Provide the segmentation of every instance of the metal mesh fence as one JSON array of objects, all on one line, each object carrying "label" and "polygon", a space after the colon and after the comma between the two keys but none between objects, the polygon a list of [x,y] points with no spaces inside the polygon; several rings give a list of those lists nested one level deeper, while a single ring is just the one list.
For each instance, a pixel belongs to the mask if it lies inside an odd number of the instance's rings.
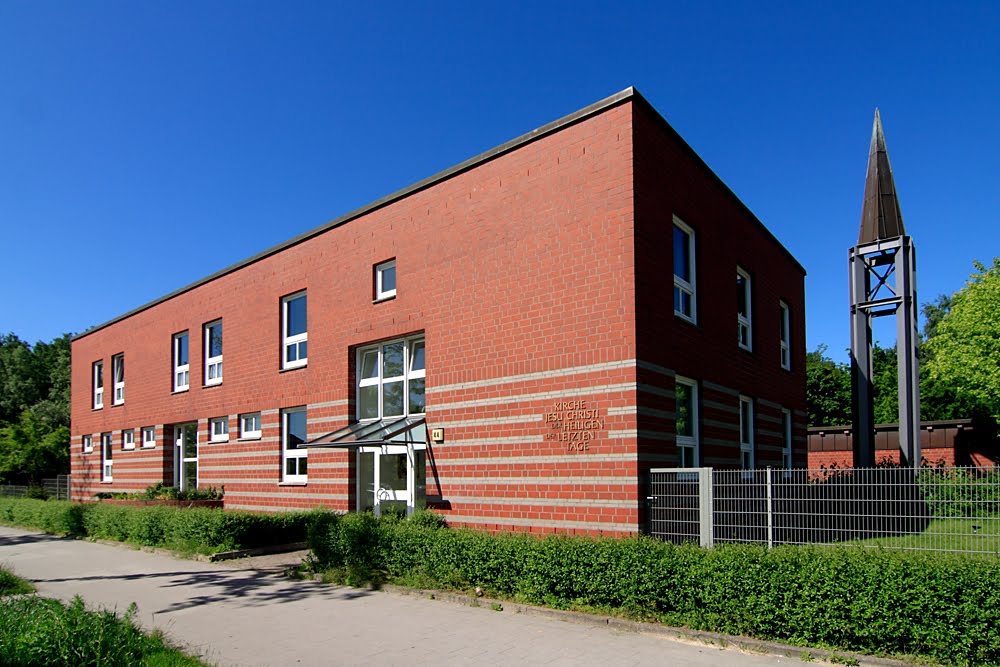
[{"label": "metal mesh fence", "polygon": [[705,546],[727,542],[753,542],[775,544],[855,543],[861,546],[1000,555],[1000,468],[926,468],[918,470],[888,467],[867,469],[766,470],[659,469],[652,471],[649,499],[650,534],[675,542],[695,542]]},{"label": "metal mesh fence", "polygon": [[[51,498],[59,500],[70,500],[70,475],[59,475],[54,478],[47,478],[42,480],[41,486]],[[27,485],[16,485],[9,484],[5,485],[0,485],[0,497],[23,497],[27,495],[30,487]]]}]

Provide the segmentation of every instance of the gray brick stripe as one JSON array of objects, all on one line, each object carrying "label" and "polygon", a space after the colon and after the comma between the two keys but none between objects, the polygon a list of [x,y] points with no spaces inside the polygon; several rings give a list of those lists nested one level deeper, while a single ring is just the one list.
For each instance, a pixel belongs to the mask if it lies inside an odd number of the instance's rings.
[{"label": "gray brick stripe", "polygon": [[634,367],[636,363],[634,358],[625,360],[599,363],[553,370],[498,377],[490,379],[430,387],[426,391],[427,395],[458,390],[497,386],[505,384],[547,379],[619,369]]},{"label": "gray brick stripe", "polygon": [[553,400],[580,396],[581,397],[613,392],[627,392],[635,389],[635,383],[629,382],[555,391],[550,391],[499,397],[440,403],[433,406],[435,410],[451,410],[498,405],[535,401]]},{"label": "gray brick stripe", "polygon": [[504,506],[533,507],[594,507],[617,508],[631,508],[636,507],[636,500],[603,500],[586,498],[578,499],[549,499],[526,497],[519,498],[505,497],[473,496],[458,496],[446,493],[445,498],[456,503],[477,504],[486,504]]},{"label": "gray brick stripe", "polygon": [[510,518],[466,515],[461,517],[457,516],[445,515],[449,524],[473,524],[494,525],[516,527],[533,527],[569,529],[596,531],[637,532],[637,526],[630,523],[615,523],[609,522],[605,523],[582,521],[530,519],[526,518]]},{"label": "gray brick stripe", "polygon": [[605,475],[595,476],[558,476],[546,477],[524,476],[492,477],[460,477],[445,475],[440,476],[441,485],[457,485],[491,486],[498,485],[556,485],[569,486],[586,484],[601,485],[609,484],[618,485],[625,483],[634,483],[633,476],[623,473],[623,476],[609,476]]}]

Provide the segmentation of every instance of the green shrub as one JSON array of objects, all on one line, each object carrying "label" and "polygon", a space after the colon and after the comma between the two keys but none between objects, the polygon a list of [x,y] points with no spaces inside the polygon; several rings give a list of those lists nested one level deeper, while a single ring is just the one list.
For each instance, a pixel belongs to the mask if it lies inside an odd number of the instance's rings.
[{"label": "green shrub", "polygon": [[15,575],[6,569],[0,568],[0,596],[26,594],[34,592],[34,588],[31,583]]},{"label": "green shrub", "polygon": [[24,497],[29,499],[46,500],[50,499],[50,494],[43,486],[35,484],[27,487]]}]

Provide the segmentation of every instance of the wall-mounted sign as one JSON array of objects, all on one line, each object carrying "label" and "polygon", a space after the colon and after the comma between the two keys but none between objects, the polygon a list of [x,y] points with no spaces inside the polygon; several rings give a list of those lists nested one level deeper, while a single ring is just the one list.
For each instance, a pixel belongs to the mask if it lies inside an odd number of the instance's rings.
[{"label": "wall-mounted sign", "polygon": [[545,435],[546,440],[562,442],[566,444],[568,450],[577,452],[589,450],[590,442],[594,440],[597,432],[604,429],[603,415],[598,407],[590,405],[587,400],[579,399],[564,401],[555,401],[544,415],[544,421],[548,430]]},{"label": "wall-mounted sign", "polygon": [[444,428],[431,428],[430,438],[432,442],[438,444],[443,443],[444,439]]}]

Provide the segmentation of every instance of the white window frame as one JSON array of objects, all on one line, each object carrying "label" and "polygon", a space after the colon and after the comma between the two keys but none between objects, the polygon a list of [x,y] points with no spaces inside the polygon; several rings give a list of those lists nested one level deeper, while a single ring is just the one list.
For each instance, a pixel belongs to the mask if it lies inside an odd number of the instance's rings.
[{"label": "white window frame", "polygon": [[[262,435],[262,416],[260,412],[253,412],[251,413],[245,413],[240,415],[240,439],[260,439]],[[255,419],[256,423],[256,429],[248,428],[248,419]]]},{"label": "white window frame", "polygon": [[[417,344],[423,344],[426,358],[426,347],[425,338],[423,334],[406,338],[389,340],[359,348],[356,357],[356,418],[361,422],[415,415],[422,415],[426,413],[426,384],[424,412],[411,412],[409,398],[410,380],[426,379],[426,360],[424,368],[412,370],[412,349]],[[391,345],[403,342],[404,367],[402,376],[383,377],[383,351],[385,346]],[[385,416],[383,401],[383,386],[392,382],[403,382],[403,414]],[[377,386],[378,406],[378,415],[374,417],[363,417],[361,413],[361,388],[369,386]],[[365,354],[373,351],[377,354],[376,362],[377,376],[372,378],[362,378],[362,361]]]},{"label": "white window frame", "polygon": [[124,403],[124,388],[125,384],[124,375],[124,353],[120,353],[112,357],[113,394],[113,405],[120,405]]},{"label": "white window frame", "polygon": [[[173,369],[172,378],[173,392],[179,392],[188,391],[190,387],[190,339],[188,330],[174,334],[172,338],[172,362]],[[181,341],[182,339],[187,341],[187,359],[186,363],[181,363]]]},{"label": "white window frame", "polygon": [[[686,280],[677,275],[676,267],[672,267],[673,272],[674,300],[674,314],[695,324],[697,320],[696,260],[695,255],[696,242],[694,230],[677,217],[673,215],[673,226],[687,235],[690,280]],[[682,309],[678,309],[676,296],[678,292],[688,295],[690,308],[690,313],[685,313]]]},{"label": "white window frame", "polygon": [[223,335],[222,320],[218,319],[204,325],[203,330],[203,340],[205,360],[204,365],[205,376],[204,381],[205,386],[211,386],[221,384],[223,380],[223,355],[221,351],[218,355],[213,356],[211,346],[211,329],[217,326],[219,331],[220,345],[220,349],[222,346],[222,337]]},{"label": "white window frame", "polygon": [[[389,299],[395,297],[397,292],[396,284],[397,286],[396,260],[394,259],[381,263],[375,266],[375,301],[379,301]],[[384,273],[391,269],[393,273],[393,287],[390,289],[385,289],[384,284]]]},{"label": "white window frame", "polygon": [[103,371],[104,365],[102,360],[97,360],[92,365],[93,409],[103,409],[104,384]]},{"label": "white window frame", "polygon": [[[308,343],[308,300],[306,300],[306,330],[300,334],[288,335],[288,316],[290,304],[300,298],[307,298],[307,291],[304,290],[282,298],[281,309],[282,333],[282,347],[281,351],[282,369],[289,369],[301,367],[307,365],[308,359],[308,347],[306,347],[306,356],[301,356],[301,345]],[[288,361],[288,350],[294,346],[297,358],[294,360]]]},{"label": "white window frame", "polygon": [[745,313],[739,312],[739,305],[737,301],[738,339],[737,340],[739,347],[748,351],[752,351],[753,336],[752,335],[752,283],[750,275],[743,268],[737,267],[737,282],[741,276],[744,280],[744,285],[746,309]]},{"label": "white window frame", "polygon": [[[698,385],[695,380],[681,376],[675,376],[675,441],[678,452],[678,467],[685,468],[697,468],[700,455],[699,411],[698,400]],[[690,392],[691,401],[690,418],[692,429],[692,435],[682,435],[676,430],[677,418],[680,412],[679,404],[676,400],[678,392],[676,388],[681,385],[688,388]]]},{"label": "white window frame", "polygon": [[[308,450],[303,448],[288,449],[289,430],[288,423],[290,415],[300,413],[306,416],[306,407],[301,407],[281,410],[281,417],[282,481],[288,483],[304,483],[308,482],[307,467]],[[296,473],[288,473],[288,465],[291,460],[297,461],[294,465]],[[308,421],[306,417],[306,427],[308,432]],[[306,433],[306,440],[309,438]],[[304,468],[305,472],[301,472]]]},{"label": "white window frame", "polygon": [[787,370],[791,370],[790,359],[790,311],[788,305],[783,301],[779,301],[779,316],[780,360],[781,368]]},{"label": "white window frame", "polygon": [[227,415],[223,417],[211,418],[209,421],[210,442],[224,442],[229,440],[229,419]]},{"label": "white window frame", "polygon": [[122,450],[135,450],[135,441],[134,439],[135,433],[134,429],[127,429],[122,431]]},{"label": "white window frame", "polygon": [[155,427],[142,427],[142,440],[141,447],[144,449],[148,449],[155,448]]},{"label": "white window frame", "polygon": [[754,440],[754,401],[749,397],[741,395],[739,399],[739,420],[740,442],[740,468],[746,473],[750,473],[756,468]]},{"label": "white window frame", "polygon": [[101,482],[109,482],[113,481],[113,438],[110,432],[101,433]]},{"label": "white window frame", "polygon": [[793,456],[792,414],[790,410],[786,409],[782,409],[782,436],[783,440],[782,461],[782,467],[785,471],[785,476],[790,476],[794,465]]},{"label": "white window frame", "polygon": [[93,453],[93,442],[92,435],[87,434],[82,436],[82,441],[81,439],[83,453]]}]

